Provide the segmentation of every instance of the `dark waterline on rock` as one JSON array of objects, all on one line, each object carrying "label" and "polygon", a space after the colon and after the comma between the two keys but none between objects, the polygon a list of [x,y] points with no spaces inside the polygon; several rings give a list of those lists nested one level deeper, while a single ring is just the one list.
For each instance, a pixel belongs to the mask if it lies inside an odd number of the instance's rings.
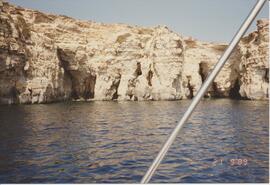
[{"label": "dark waterline on rock", "polygon": [[[37,105],[26,105],[0,106],[0,183],[108,183],[138,183],[144,174],[164,142],[185,111],[191,101],[163,101],[157,102],[73,102]],[[269,147],[268,102],[260,101],[240,101],[220,99],[202,101],[192,117],[184,127],[152,180],[152,182],[234,182],[268,182],[269,176]],[[247,160],[247,165],[231,165],[232,159],[242,159]]]}]

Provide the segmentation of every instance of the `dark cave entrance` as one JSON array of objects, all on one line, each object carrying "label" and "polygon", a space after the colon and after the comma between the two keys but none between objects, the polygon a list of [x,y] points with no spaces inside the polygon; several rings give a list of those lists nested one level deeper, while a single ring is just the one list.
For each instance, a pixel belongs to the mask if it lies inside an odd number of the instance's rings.
[{"label": "dark cave entrance", "polygon": [[84,81],[84,89],[83,98],[86,99],[93,99],[94,97],[95,91],[94,93],[96,81],[96,76],[94,75],[89,75],[89,77],[87,77]]},{"label": "dark cave entrance", "polygon": [[202,83],[206,80],[207,76],[207,72],[204,70],[208,68],[207,64],[203,62],[202,61],[199,65],[199,73],[201,77],[202,81]]},{"label": "dark cave entrance", "polygon": [[230,90],[229,95],[230,98],[235,99],[239,99],[237,100],[242,99],[240,93],[239,94],[240,86],[239,80],[238,78],[235,82],[234,87]]}]

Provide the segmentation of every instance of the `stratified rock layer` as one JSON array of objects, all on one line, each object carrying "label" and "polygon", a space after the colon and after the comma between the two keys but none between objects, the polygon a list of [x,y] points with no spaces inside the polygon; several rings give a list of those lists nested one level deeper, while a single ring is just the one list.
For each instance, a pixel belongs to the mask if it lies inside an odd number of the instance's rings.
[{"label": "stratified rock layer", "polygon": [[[189,38],[185,38],[176,34],[163,25],[153,28],[147,28],[117,24],[101,24],[93,22],[76,20],[65,16],[50,15],[10,5],[5,2],[0,4],[0,103],[40,103],[67,100],[176,100],[191,98],[196,94],[204,80],[227,46],[226,44],[205,43]],[[269,74],[268,59],[268,20],[259,20],[258,25],[258,30],[243,38],[230,60],[215,80],[206,96],[213,97],[225,97],[263,100],[268,98],[268,78]]]}]

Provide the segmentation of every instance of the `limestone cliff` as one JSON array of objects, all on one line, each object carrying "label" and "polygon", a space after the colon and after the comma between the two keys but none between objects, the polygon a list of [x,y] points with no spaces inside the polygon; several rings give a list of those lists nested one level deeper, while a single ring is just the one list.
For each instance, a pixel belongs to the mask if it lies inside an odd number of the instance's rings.
[{"label": "limestone cliff", "polygon": [[[196,94],[203,81],[226,47],[226,44],[205,43],[189,38],[185,38],[171,31],[166,26],[158,26],[154,28],[148,28],[118,24],[103,24],[87,21],[76,20],[65,16],[50,15],[0,2],[0,103],[40,103],[67,100],[177,100],[191,98]],[[213,84],[207,95],[211,97],[225,97],[251,99],[268,99],[268,21],[262,19],[258,24],[258,30],[243,39],[233,55]]]},{"label": "limestone cliff", "polygon": [[[258,30],[243,38],[231,57],[213,83],[207,95],[211,97],[225,97],[258,100],[264,100],[268,99],[269,73],[269,20],[259,20],[257,23]],[[226,48],[228,44],[217,44],[200,42],[190,38],[185,40],[186,45],[185,52],[184,68],[183,72],[192,90],[196,93],[209,72],[213,67]]]},{"label": "limestone cliff", "polygon": [[269,20],[259,20],[257,24],[258,30],[250,34],[242,40],[239,49],[241,58],[240,63],[238,67],[239,75],[240,90],[239,92],[241,96],[251,99],[267,99],[269,95],[268,93],[269,81]]}]

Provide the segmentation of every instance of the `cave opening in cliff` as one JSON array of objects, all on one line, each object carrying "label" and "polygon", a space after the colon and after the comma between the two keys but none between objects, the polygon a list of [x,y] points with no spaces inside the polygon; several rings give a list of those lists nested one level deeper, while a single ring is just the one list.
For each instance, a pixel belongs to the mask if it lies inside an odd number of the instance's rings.
[{"label": "cave opening in cliff", "polygon": [[239,94],[240,86],[239,80],[238,78],[235,82],[234,87],[233,85],[233,89],[232,87],[229,93],[229,97],[233,99],[242,99],[240,93]]},{"label": "cave opening in cliff", "polygon": [[191,86],[189,82],[188,84],[188,88],[190,92],[190,95],[187,97],[191,99],[194,97],[193,91],[193,88]]},{"label": "cave opening in cliff", "polygon": [[76,100],[79,99],[79,96],[76,90],[72,88],[71,95],[70,95],[72,99]]},{"label": "cave opening in cliff", "polygon": [[135,74],[133,74],[137,77],[136,78],[141,75],[142,75],[141,64],[140,62],[137,62],[137,67],[135,71]]},{"label": "cave opening in cliff", "polygon": [[13,103],[18,103],[19,101],[19,97],[20,91],[19,93],[18,89],[14,86],[10,88],[10,93],[9,91],[10,97]]},{"label": "cave opening in cliff", "polygon": [[70,98],[75,100],[80,98],[79,93],[78,94],[77,90],[76,84],[79,84],[78,80],[75,78],[73,76],[69,69],[69,61],[66,60],[67,56],[63,49],[59,48],[57,48],[57,57],[59,61],[59,66],[63,68],[64,70],[64,79],[67,84],[70,84]]},{"label": "cave opening in cliff", "polygon": [[187,76],[188,81],[187,88],[188,88],[190,93],[189,92],[188,98],[191,99],[194,97],[194,90],[190,82],[191,80],[191,76]]},{"label": "cave opening in cliff", "polygon": [[95,92],[94,92],[96,81],[96,76],[94,75],[89,75],[89,77],[87,77],[84,81],[84,89],[83,98],[86,99],[93,99],[94,97]]},{"label": "cave opening in cliff", "polygon": [[212,85],[212,91],[210,91],[210,93],[211,97],[216,98],[222,98],[223,96],[220,92],[219,94],[218,86],[216,82],[213,82]]},{"label": "cave opening in cliff", "polygon": [[147,77],[148,85],[151,86],[152,86],[152,81],[153,73],[151,69],[150,69],[148,73],[146,79]]},{"label": "cave opening in cliff", "polygon": [[118,92],[116,91],[113,95],[112,100],[117,100],[118,98]]},{"label": "cave opening in cliff", "polygon": [[269,69],[268,67],[265,71],[265,76],[264,77],[266,82],[269,83]]},{"label": "cave opening in cliff", "polygon": [[118,94],[118,89],[120,84],[121,78],[121,74],[119,78],[113,85],[114,90],[115,88],[115,92],[112,97],[112,100],[117,100],[119,95]]},{"label": "cave opening in cliff", "polygon": [[200,63],[199,64],[199,74],[201,77],[202,82],[204,82],[206,80],[207,76],[208,67],[207,63],[203,62],[202,62]]}]

